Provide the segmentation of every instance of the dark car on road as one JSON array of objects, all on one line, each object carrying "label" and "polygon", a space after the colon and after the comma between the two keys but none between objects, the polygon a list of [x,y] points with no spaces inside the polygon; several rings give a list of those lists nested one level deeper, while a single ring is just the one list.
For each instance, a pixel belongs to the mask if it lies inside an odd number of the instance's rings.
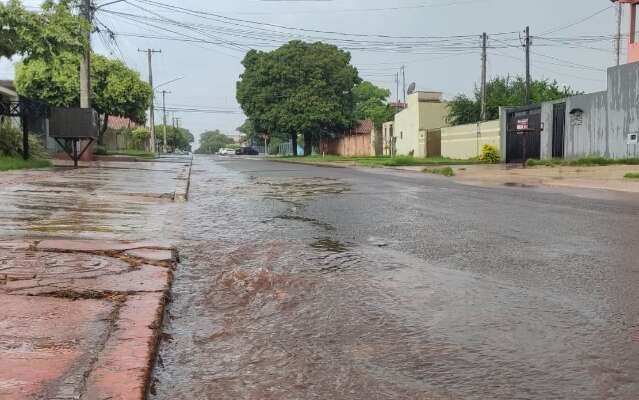
[{"label": "dark car on road", "polygon": [[251,147],[242,147],[238,149],[237,149],[235,153],[237,155],[259,155],[259,152],[253,148]]}]

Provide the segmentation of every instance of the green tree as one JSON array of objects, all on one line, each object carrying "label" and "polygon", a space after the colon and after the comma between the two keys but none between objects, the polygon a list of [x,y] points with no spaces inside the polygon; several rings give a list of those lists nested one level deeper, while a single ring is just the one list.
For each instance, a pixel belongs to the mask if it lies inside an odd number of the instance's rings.
[{"label": "green tree", "polygon": [[387,100],[391,93],[388,89],[378,87],[368,81],[364,81],[354,87],[353,92],[355,103],[355,114],[357,119],[361,120],[368,119],[372,120],[376,128],[380,129],[383,123],[392,120],[395,113],[395,110],[387,104]]},{"label": "green tree", "polygon": [[197,151],[198,153],[207,154],[213,154],[217,153],[220,148],[226,147],[234,143],[234,140],[230,137],[225,135],[218,130],[212,131],[207,131],[201,134],[199,140],[199,148]]},{"label": "green tree", "polygon": [[[525,79],[519,76],[515,77],[505,76],[507,77],[497,77],[487,82],[486,91],[486,114],[488,120],[499,118],[499,106],[520,106],[525,105]],[[453,125],[457,125],[476,122],[480,120],[481,106],[481,91],[476,87],[473,98],[463,95],[456,96],[449,104],[448,122]],[[579,93],[566,86],[560,86],[556,81],[544,80],[532,80],[530,90],[531,102],[536,103],[555,100],[574,95]]]},{"label": "green tree", "polygon": [[[194,140],[194,137],[188,129],[182,128],[177,128],[167,124],[166,131],[167,145],[170,151],[180,150],[187,151],[191,151],[191,144]],[[163,144],[164,125],[155,125],[156,138]]]},{"label": "green tree", "polygon": [[10,0],[5,3],[0,2],[0,57],[12,58],[16,54],[28,59],[32,57],[49,58],[64,51],[81,54],[86,45],[86,33],[90,29],[88,23],[82,18],[72,13],[71,9],[77,1],[69,0],[61,0],[57,2],[51,0],[47,0],[43,3],[41,12],[27,11],[20,0]]},{"label": "green tree", "polygon": [[[144,123],[146,118],[146,110],[150,104],[152,91],[149,84],[141,80],[137,72],[129,68],[120,61],[109,59],[95,53],[92,57],[91,70],[91,105],[101,116],[100,143],[107,126],[109,115],[126,117],[140,124]],[[54,106],[63,107],[74,107],[79,105],[79,71],[80,56],[66,52],[49,59],[32,58],[16,66],[16,84],[18,93],[24,96],[40,100]]]},{"label": "green tree", "polygon": [[310,155],[312,143],[324,135],[350,128],[355,121],[353,88],[360,80],[356,69],[350,65],[351,55],[335,46],[319,42],[315,43],[308,43],[300,41],[292,41],[278,49],[268,52],[249,50],[242,62],[245,69],[237,84],[236,97],[245,113],[259,130],[267,134],[279,132],[288,134],[293,142],[293,151],[296,155],[297,134],[302,134],[304,138],[304,153]]}]

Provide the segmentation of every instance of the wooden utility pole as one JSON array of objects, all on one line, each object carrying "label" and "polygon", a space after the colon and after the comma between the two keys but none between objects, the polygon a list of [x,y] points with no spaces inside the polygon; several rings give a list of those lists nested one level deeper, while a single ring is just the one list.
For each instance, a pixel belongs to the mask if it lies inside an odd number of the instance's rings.
[{"label": "wooden utility pole", "polygon": [[399,104],[400,100],[399,93],[399,74],[397,71],[395,75],[396,91],[396,106],[398,110],[399,108]]},{"label": "wooden utility pole", "polygon": [[145,50],[138,49],[138,52],[143,52],[147,53],[148,65],[149,83],[152,90],[150,106],[149,110],[150,128],[150,133],[151,147],[152,152],[156,152],[156,144],[154,111],[154,88],[153,84],[152,63],[152,53],[161,53],[161,50],[155,50],[150,48]]},{"label": "wooden utility pole", "polygon": [[481,80],[481,110],[480,117],[481,121],[486,121],[486,89],[487,67],[487,34],[484,32],[482,35],[482,57]]},{"label": "wooden utility pole", "polygon": [[406,84],[405,69],[406,71],[405,65],[402,65],[401,69],[402,73],[403,97],[403,102],[406,103]]},{"label": "wooden utility pole", "polygon": [[530,47],[531,43],[530,38],[530,30],[528,25],[525,30],[525,43],[524,48],[525,46],[526,60],[526,76],[525,99],[525,104],[530,104],[531,100],[530,86],[531,82],[530,67]]},{"label": "wooden utility pole", "polygon": [[92,11],[91,0],[82,0],[81,7],[81,13],[83,17],[87,22],[89,26],[85,39],[87,44],[80,62],[80,108],[90,108],[90,86],[91,42],[92,20]]},{"label": "wooden utility pole", "polygon": [[622,19],[623,7],[621,2],[617,0],[617,7],[616,11],[617,21],[617,30],[615,38],[616,65],[618,66],[620,65],[621,45],[621,39]]},{"label": "wooden utility pole", "polygon": [[167,117],[166,110],[165,97],[167,93],[171,94],[171,92],[164,90],[162,90],[162,94],[163,118],[163,152],[166,153],[167,151],[167,131],[166,133],[167,127]]}]

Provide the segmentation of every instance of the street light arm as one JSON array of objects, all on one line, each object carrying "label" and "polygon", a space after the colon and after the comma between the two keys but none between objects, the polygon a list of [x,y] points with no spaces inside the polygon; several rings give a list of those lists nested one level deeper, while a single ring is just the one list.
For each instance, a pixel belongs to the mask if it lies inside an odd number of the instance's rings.
[{"label": "street light arm", "polygon": [[160,84],[154,87],[153,89],[156,90],[162,86],[164,86],[166,85],[182,79],[185,77],[183,76],[182,76]]},{"label": "street light arm", "polygon": [[126,1],[127,0],[114,0],[94,7],[94,10],[97,10],[106,6],[107,6],[118,3]]}]

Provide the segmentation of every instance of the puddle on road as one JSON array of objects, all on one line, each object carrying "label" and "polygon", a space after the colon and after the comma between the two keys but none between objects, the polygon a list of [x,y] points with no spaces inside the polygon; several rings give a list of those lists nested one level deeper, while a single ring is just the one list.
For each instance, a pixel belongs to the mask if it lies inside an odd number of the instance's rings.
[{"label": "puddle on road", "polygon": [[339,241],[328,238],[322,238],[310,244],[311,247],[317,249],[335,253],[343,253],[349,250],[350,246],[346,244]]},{"label": "puddle on road", "polygon": [[309,197],[328,194],[339,194],[350,190],[350,185],[344,183],[336,179],[322,178],[317,177],[311,178],[293,178],[289,179],[253,178],[253,182],[259,185],[265,185],[268,189],[263,193],[263,197],[270,199],[274,199],[296,204],[303,203],[304,199]]}]

